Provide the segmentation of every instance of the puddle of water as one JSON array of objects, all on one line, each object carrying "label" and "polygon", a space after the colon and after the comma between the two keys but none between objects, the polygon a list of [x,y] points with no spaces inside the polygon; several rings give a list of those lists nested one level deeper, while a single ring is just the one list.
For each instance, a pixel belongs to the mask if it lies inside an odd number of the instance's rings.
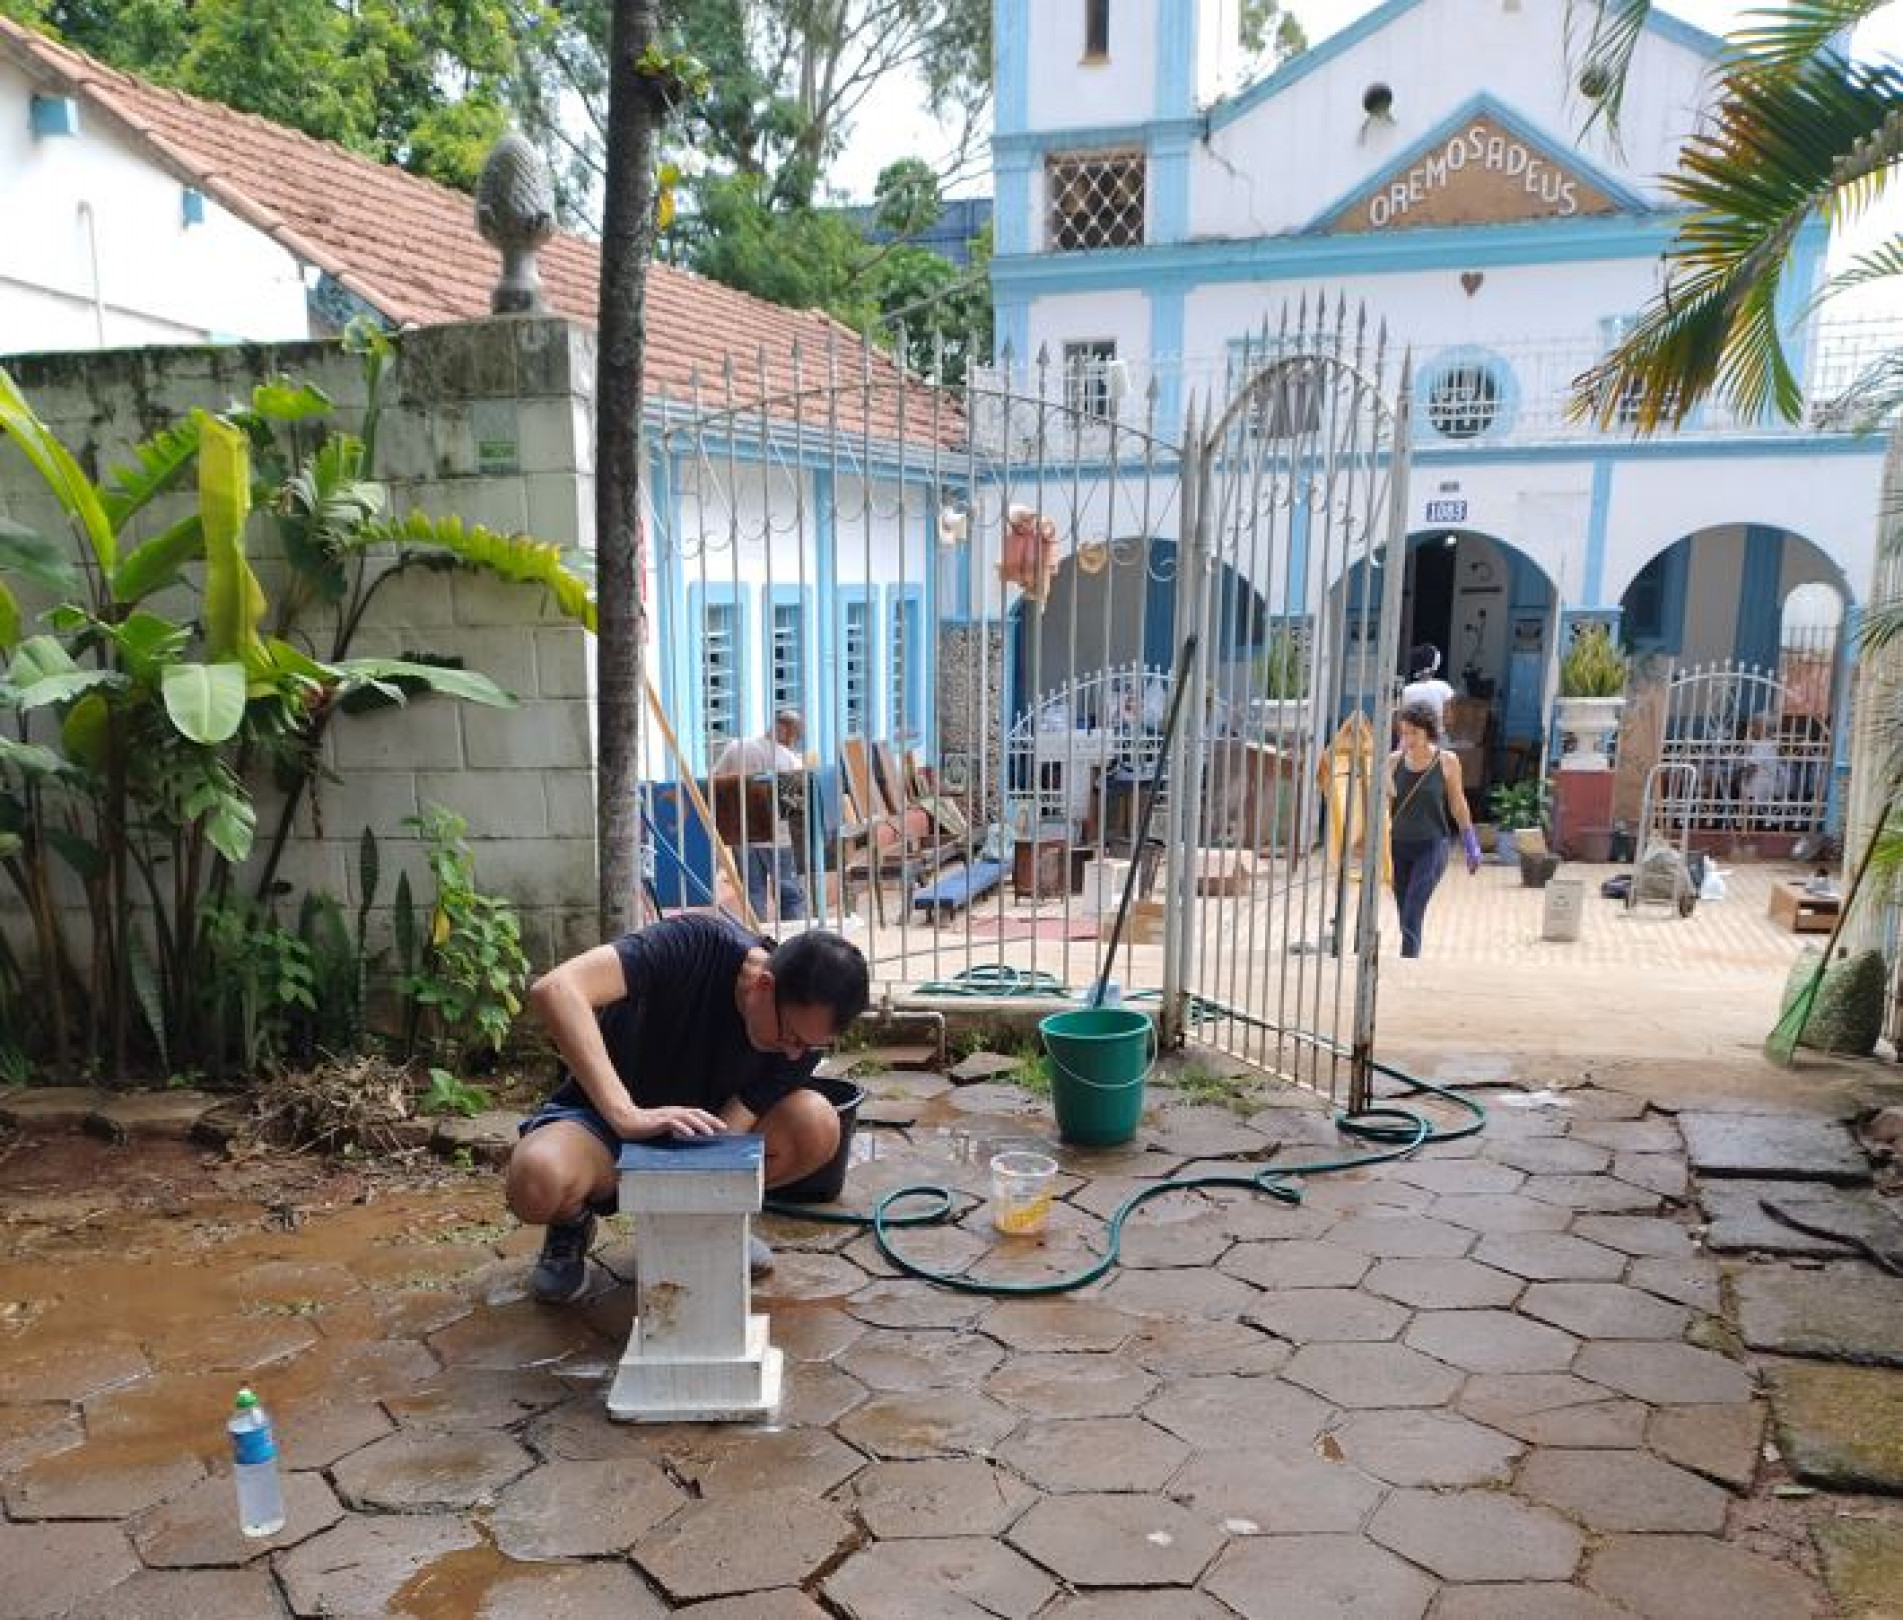
[{"label": "puddle of water", "polygon": [[473,1526],[483,1539],[477,1546],[455,1550],[418,1569],[392,1596],[386,1612],[419,1620],[475,1620],[488,1596],[505,1579],[527,1567],[505,1556],[494,1542],[487,1526],[477,1521]]}]

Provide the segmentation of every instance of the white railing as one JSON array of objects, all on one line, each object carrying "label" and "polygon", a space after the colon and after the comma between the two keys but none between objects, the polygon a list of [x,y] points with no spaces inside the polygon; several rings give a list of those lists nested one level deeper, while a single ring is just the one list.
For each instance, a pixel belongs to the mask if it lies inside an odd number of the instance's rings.
[{"label": "white railing", "polygon": [[[1586,339],[1519,338],[1447,344],[1431,334],[1389,334],[1386,359],[1391,374],[1402,347],[1411,352],[1414,370],[1414,442],[1417,449],[1561,443],[1632,437],[1629,425],[1602,429],[1570,411],[1576,380],[1606,355],[1606,345]],[[1279,346],[1273,336],[1266,342],[1237,343],[1223,357],[1157,362],[1136,358],[1089,362],[1089,377],[1072,376],[1058,358],[1012,358],[1007,365],[973,368],[971,405],[974,431],[982,443],[1003,413],[986,404],[1009,395],[1013,439],[1026,438],[1040,414],[1049,453],[1115,439],[1110,429],[1147,430],[1172,441],[1180,429],[1182,411],[1193,401],[1221,405],[1262,365],[1276,359]],[[1717,401],[1704,402],[1671,436],[1725,438],[1849,433],[1867,425],[1863,412],[1843,409],[1844,395],[1883,362],[1903,355],[1903,320],[1816,322],[1790,355],[1802,371],[1807,407],[1800,421],[1747,420]],[[1074,413],[1079,400],[1093,407],[1088,417]]]}]

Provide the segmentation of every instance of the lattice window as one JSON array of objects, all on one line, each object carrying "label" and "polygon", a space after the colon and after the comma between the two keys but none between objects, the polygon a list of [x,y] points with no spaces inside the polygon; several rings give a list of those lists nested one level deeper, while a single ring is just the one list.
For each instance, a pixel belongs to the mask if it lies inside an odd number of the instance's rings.
[{"label": "lattice window", "polygon": [[1145,202],[1145,156],[1140,151],[1051,157],[1046,162],[1049,249],[1059,252],[1137,246],[1144,242]]},{"label": "lattice window", "polygon": [[1107,419],[1112,416],[1115,403],[1111,381],[1114,363],[1117,358],[1117,345],[1113,339],[1064,343],[1063,350],[1066,406],[1072,411],[1092,418]]},{"label": "lattice window", "polygon": [[727,742],[740,735],[739,609],[735,603],[703,603],[701,693],[702,738],[706,756],[710,761]]},{"label": "lattice window", "polygon": [[771,702],[774,713],[784,707],[804,709],[806,696],[805,667],[806,636],[804,607],[799,603],[783,602],[773,604],[771,618],[770,664]]},{"label": "lattice window", "polygon": [[894,598],[889,605],[888,649],[890,706],[893,727],[916,739],[922,730],[921,603],[915,596]]},{"label": "lattice window", "polygon": [[1469,439],[1484,435],[1498,420],[1504,389],[1494,368],[1478,361],[1451,365],[1436,375],[1428,391],[1427,411],[1431,424],[1444,438]]},{"label": "lattice window", "polygon": [[851,735],[869,735],[872,724],[871,684],[872,668],[872,620],[870,602],[862,599],[845,602],[844,606],[843,661],[843,689],[846,732]]}]

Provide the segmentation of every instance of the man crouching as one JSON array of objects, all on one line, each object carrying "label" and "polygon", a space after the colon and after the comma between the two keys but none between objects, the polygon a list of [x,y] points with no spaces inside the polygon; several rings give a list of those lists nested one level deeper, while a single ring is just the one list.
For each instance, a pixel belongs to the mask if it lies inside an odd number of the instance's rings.
[{"label": "man crouching", "polygon": [[[776,946],[718,916],[692,914],[669,919],[569,958],[535,982],[529,1000],[562,1057],[562,1080],[548,1101],[523,1123],[506,1171],[505,1200],[519,1220],[549,1228],[530,1279],[534,1296],[547,1303],[569,1303],[584,1294],[596,1215],[615,1209],[620,1144],[665,1136],[687,1138],[758,1129],[764,1137],[766,1187],[788,1186],[831,1161],[839,1141],[839,1121],[831,1100],[807,1085],[823,1053],[868,1005],[870,976],[862,952],[837,934],[811,930]],[[771,1251],[750,1235],[749,1262],[756,1276],[772,1268]]]}]

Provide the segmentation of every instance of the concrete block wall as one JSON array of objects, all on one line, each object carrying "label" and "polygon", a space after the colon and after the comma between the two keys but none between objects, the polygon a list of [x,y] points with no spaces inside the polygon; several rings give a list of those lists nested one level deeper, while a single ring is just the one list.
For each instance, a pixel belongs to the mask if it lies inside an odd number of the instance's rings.
[{"label": "concrete block wall", "polygon": [[[399,871],[407,870],[420,903],[432,892],[414,831],[403,822],[434,801],[466,817],[480,887],[509,897],[521,912],[528,951],[539,966],[593,941],[595,908],[592,663],[586,632],[562,620],[538,588],[419,567],[382,586],[350,651],[359,657],[425,653],[458,657],[518,697],[518,707],[502,711],[426,695],[404,707],[336,717],[322,744],[325,774],[299,808],[280,875],[298,889],[322,888],[353,909],[360,901],[357,845],[365,825],[374,830],[383,856],[377,920],[384,924]],[[594,336],[557,318],[513,317],[404,333],[381,421],[377,467],[398,513],[415,508],[581,550],[592,549]],[[132,446],[194,406],[218,409],[248,396],[255,382],[278,374],[315,383],[338,405],[338,421],[355,430],[366,399],[357,359],[332,342],[13,357],[4,361],[40,414],[94,475],[126,460]],[[0,442],[0,513],[47,533],[63,532],[50,499],[11,446]],[[268,516],[255,514],[248,535],[250,555],[273,607],[285,576]],[[258,856],[267,848],[282,800],[268,781],[253,782],[259,813]],[[329,655],[333,622],[308,614],[297,637],[318,657]],[[137,539],[159,531],[185,503],[158,503],[137,523]],[[188,611],[183,592],[161,610]]]}]

